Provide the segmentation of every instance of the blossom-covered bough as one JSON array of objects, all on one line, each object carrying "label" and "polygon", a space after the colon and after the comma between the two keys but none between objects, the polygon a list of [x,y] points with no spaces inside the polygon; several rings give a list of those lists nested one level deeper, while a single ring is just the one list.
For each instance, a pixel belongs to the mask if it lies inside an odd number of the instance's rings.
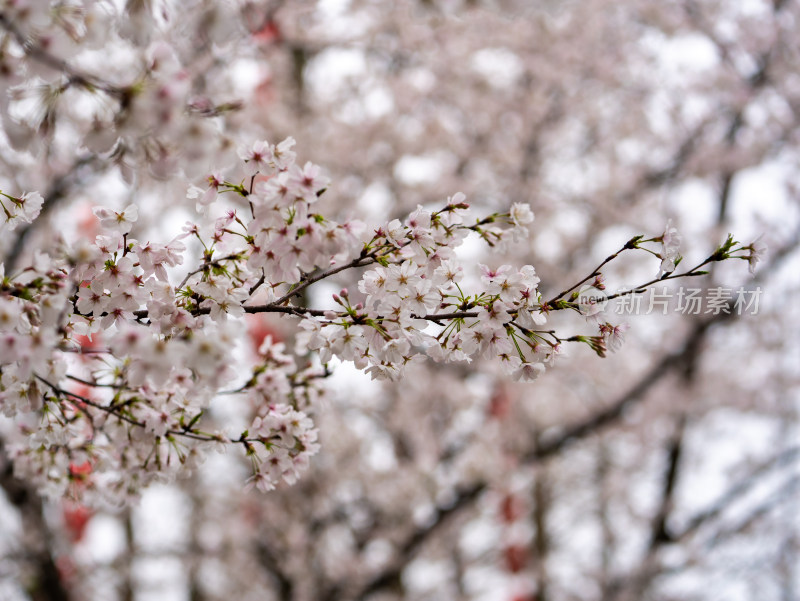
[{"label": "blossom-covered bough", "polygon": [[[618,347],[626,325],[603,322],[579,298],[586,282],[603,290],[603,267],[624,251],[641,249],[662,260],[659,277],[607,298],[639,293],[661,280],[704,275],[706,264],[734,257],[756,262],[762,250],[759,242],[744,247],[729,237],[712,255],[691,269],[679,273],[678,234],[669,224],[661,237],[633,237],[582,280],[545,301],[534,266],[480,266],[480,289],[472,290],[456,250],[468,235],[476,235],[490,246],[504,247],[525,237],[534,217],[528,206],[517,202],[506,212],[474,218],[463,194],[452,195],[440,209],[418,208],[406,218],[371,227],[355,220],[338,223],[322,214],[319,201],[330,183],[315,164],[298,165],[290,138],[275,146],[262,141],[240,152],[241,163],[231,177],[210,176],[207,189],[192,187],[189,192],[201,213],[220,215],[207,226],[187,222],[182,233],[167,243],[143,242],[130,237],[138,216],[136,204],[119,211],[101,207],[94,209],[101,231],[93,243],[58,244],[58,251],[37,253],[32,265],[0,275],[0,412],[18,422],[28,441],[9,446],[16,474],[35,482],[49,495],[126,501],[148,483],[190,471],[208,448],[241,447],[253,466],[249,484],[268,491],[281,480],[294,483],[318,449],[317,431],[310,418],[332,358],[348,361],[377,379],[400,379],[407,364],[430,358],[438,362],[470,361],[475,357],[495,358],[515,380],[535,380],[569,342],[585,343],[600,356]],[[299,329],[294,356],[268,336],[259,347],[257,361],[248,368],[232,354],[244,332],[242,317],[248,313],[279,313],[296,320]],[[252,408],[252,422],[242,430],[207,431],[203,415],[216,397],[242,395]],[[342,272],[361,269],[357,296],[343,288],[328,308],[306,307],[307,289]],[[2,193],[3,230],[36,218],[42,200],[36,192],[18,196]],[[546,327],[549,312],[567,309],[594,319],[596,334],[563,335]]]}]

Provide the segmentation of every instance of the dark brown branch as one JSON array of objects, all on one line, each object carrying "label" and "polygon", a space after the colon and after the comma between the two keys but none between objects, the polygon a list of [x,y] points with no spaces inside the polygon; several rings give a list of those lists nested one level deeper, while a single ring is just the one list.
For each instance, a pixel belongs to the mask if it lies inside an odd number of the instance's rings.
[{"label": "dark brown branch", "polygon": [[[142,429],[147,429],[146,424],[120,412],[121,406],[106,406],[96,402],[84,396],[63,389],[45,379],[37,375],[35,377],[44,384],[49,387],[54,394],[59,397],[69,397],[84,405],[102,411],[119,420]],[[209,434],[198,433],[189,429],[183,430],[173,430],[171,429],[166,431],[165,436],[179,436],[203,442],[226,442],[245,445],[252,442],[260,442],[260,439],[248,438],[244,438],[234,439],[227,441],[217,436]],[[86,411],[86,406],[81,410]]]},{"label": "dark brown branch", "polygon": [[40,496],[26,484],[13,476],[13,464],[7,456],[2,438],[0,440],[0,486],[9,502],[19,511],[24,529],[35,537],[37,546],[28,556],[33,565],[35,575],[28,591],[31,601],[70,601],[71,595],[57,568],[51,543],[52,535],[43,516],[43,502]]},{"label": "dark brown branch", "polygon": [[552,483],[546,469],[539,469],[535,478],[533,488],[533,522],[535,526],[535,531],[532,542],[532,549],[534,553],[534,564],[533,568],[536,575],[537,585],[537,601],[547,601],[551,600],[547,564],[552,545],[550,534],[548,530],[548,518],[551,514],[552,498],[551,487]]},{"label": "dark brown branch", "polygon": [[647,392],[673,369],[683,364],[685,353],[702,338],[709,327],[724,320],[733,318],[734,314],[720,314],[699,324],[687,339],[682,349],[663,358],[647,372],[624,394],[606,408],[584,420],[566,428],[562,433],[555,438],[543,441],[540,445],[523,456],[524,462],[533,462],[554,456],[566,447],[599,431],[620,419],[626,410],[643,401]]},{"label": "dark brown branch", "polygon": [[275,554],[266,542],[261,541],[257,545],[257,556],[261,564],[277,583],[278,593],[278,599],[281,601],[291,601],[293,597],[294,584],[291,578],[283,571]]},{"label": "dark brown branch", "polygon": [[709,546],[715,545],[725,538],[744,531],[748,528],[757,520],[771,511],[777,506],[785,502],[792,502],[796,505],[797,494],[800,489],[800,476],[796,476],[789,479],[767,499],[760,504],[750,512],[751,513],[733,526],[719,530],[708,542]]},{"label": "dark brown branch", "polygon": [[488,487],[488,483],[480,482],[458,492],[456,500],[453,504],[437,510],[436,514],[429,524],[415,531],[405,539],[398,549],[396,558],[390,565],[364,585],[353,598],[360,601],[398,581],[404,569],[411,560],[415,558],[425,543],[438,532],[445,528],[461,511],[475,502]]},{"label": "dark brown branch", "polygon": [[621,249],[605,258],[590,274],[577,283],[559,293],[544,304],[552,307],[553,303],[566,295],[570,292],[576,289],[589,280],[600,275],[602,267],[611,261],[617,258],[620,254],[626,250],[635,248],[636,237],[626,243]]},{"label": "dark brown branch", "polygon": [[751,471],[722,495],[718,499],[718,500],[705,510],[695,515],[681,530],[669,533],[668,537],[671,543],[679,541],[693,534],[706,524],[715,520],[729,507],[736,501],[744,496],[760,484],[764,478],[770,476],[777,470],[791,464],[800,458],[800,445],[785,450]]},{"label": "dark brown branch", "polygon": [[274,302],[275,305],[281,305],[296,296],[300,294],[311,285],[330,276],[350,268],[366,266],[376,262],[375,258],[371,256],[361,256],[345,264],[337,266],[308,277],[296,287]]},{"label": "dark brown branch", "polygon": [[649,546],[649,552],[653,552],[664,543],[670,542],[671,538],[666,528],[667,519],[672,508],[682,453],[686,419],[685,415],[679,415],[676,431],[667,446],[667,465],[665,470],[659,506],[653,521]]}]

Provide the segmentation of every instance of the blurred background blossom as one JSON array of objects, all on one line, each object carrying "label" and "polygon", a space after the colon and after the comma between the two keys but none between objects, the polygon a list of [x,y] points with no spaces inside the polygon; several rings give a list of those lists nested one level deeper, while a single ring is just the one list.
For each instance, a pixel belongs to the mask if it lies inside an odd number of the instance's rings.
[{"label": "blurred background blossom", "polygon": [[[534,209],[531,236],[490,257],[470,238],[460,253],[465,263],[533,263],[546,299],[585,275],[637,233],[659,236],[669,220],[681,235],[686,264],[697,264],[732,232],[745,244],[759,238],[769,249],[751,276],[738,260],[717,266],[709,277],[651,290],[633,312],[610,300],[605,313],[625,331],[623,348],[603,359],[575,348],[534,383],[514,384],[492,363],[415,365],[400,383],[374,382],[346,364],[336,365],[315,411],[322,449],[301,481],[266,494],[242,490],[247,467],[233,455],[211,456],[195,477],[148,489],[130,510],[44,500],[0,462],[0,600],[392,600],[457,599],[486,601],[796,599],[800,590],[800,462],[799,230],[800,6],[795,0],[570,0],[365,0],[48,2],[0,2],[0,190],[42,192],[41,219],[1,234],[0,250],[7,273],[53,242],[55,230],[71,240],[96,236],[91,206],[138,207],[137,238],[169,239],[196,204],[185,191],[235,161],[238,144],[295,137],[301,157],[323,166],[332,182],[323,202],[333,217],[376,223],[406,215],[420,205],[432,209],[460,190],[477,210],[498,211],[523,201]],[[655,261],[623,256],[604,269],[606,294],[657,275]],[[251,355],[266,335],[293,346],[295,334],[284,320],[247,317],[254,348],[236,348],[235,357]],[[247,409],[220,398],[210,416],[221,424],[239,421]],[[701,311],[680,310],[681,288],[700,288]],[[309,303],[320,305],[349,280],[309,290]],[[757,310],[738,311],[733,304],[740,289],[759,300]],[[706,304],[714,292],[732,302],[716,313]],[[9,420],[0,423],[0,442],[20,435]],[[651,310],[656,292],[669,301]]]}]

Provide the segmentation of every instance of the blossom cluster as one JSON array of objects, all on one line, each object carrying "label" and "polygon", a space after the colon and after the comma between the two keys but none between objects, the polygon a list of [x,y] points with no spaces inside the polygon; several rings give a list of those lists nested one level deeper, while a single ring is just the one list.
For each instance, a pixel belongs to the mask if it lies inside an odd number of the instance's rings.
[{"label": "blossom cluster", "polygon": [[[396,219],[370,229],[357,220],[338,223],[318,212],[318,202],[330,183],[317,165],[297,163],[292,138],[275,145],[262,142],[240,149],[240,181],[214,173],[203,188],[188,189],[202,213],[217,213],[205,226],[187,222],[182,233],[164,244],[135,239],[138,207],[94,209],[101,230],[93,243],[63,244],[59,252],[39,253],[32,265],[16,274],[0,274],[0,412],[16,421],[28,439],[11,447],[16,473],[39,483],[48,494],[84,497],[91,493],[124,502],[149,482],[192,469],[207,447],[241,446],[253,469],[250,483],[263,491],[297,479],[319,447],[310,414],[328,363],[335,355],[379,379],[397,379],[409,364],[429,357],[442,363],[494,357],[517,380],[532,381],[562,352],[564,341],[584,343],[601,355],[618,347],[626,327],[598,321],[598,335],[564,337],[542,328],[550,311],[570,308],[588,317],[595,314],[581,305],[575,290],[589,278],[544,302],[534,266],[480,266],[480,290],[469,290],[456,250],[470,233],[497,247],[524,238],[534,217],[528,205],[515,203],[508,212],[473,218],[462,194],[453,195],[438,211],[419,207],[403,221]],[[227,391],[247,370],[230,359],[243,333],[245,313],[279,313],[299,320],[295,358],[285,352],[283,344],[266,337],[244,384]],[[332,297],[338,309],[315,309],[302,305],[303,292],[315,283],[354,268],[365,268],[358,282],[359,299],[345,289]],[[241,397],[249,408],[249,428],[236,432],[205,430],[216,398],[226,395]],[[24,195],[13,204],[31,219],[38,208],[34,195]],[[184,266],[192,244],[201,252],[198,267]],[[623,250],[662,240],[636,237]],[[735,250],[731,244],[709,260],[725,259]],[[595,272],[593,285],[602,287],[602,274]],[[6,224],[21,213],[6,211]],[[315,351],[319,361],[308,360],[308,351]]]},{"label": "blossom cluster", "polygon": [[2,210],[4,219],[0,222],[0,234],[8,231],[12,231],[18,227],[20,223],[30,223],[37,218],[41,210],[43,202],[42,196],[37,192],[25,193],[17,197],[6,194],[0,191],[0,210]]},{"label": "blossom cluster", "polygon": [[527,353],[515,342],[518,336],[533,339],[539,338],[531,329],[546,322],[537,288],[539,280],[530,264],[518,270],[506,265],[494,270],[482,265],[483,291],[467,295],[459,284],[464,274],[455,251],[470,231],[476,232],[492,245],[524,234],[524,227],[533,221],[533,215],[527,205],[516,204],[507,215],[498,216],[509,228],[498,227],[495,216],[469,224],[468,207],[462,194],[457,194],[439,211],[416,210],[402,223],[395,219],[377,230],[362,252],[362,256],[370,257],[378,265],[366,271],[358,283],[358,290],[365,295],[363,301],[353,304],[346,289],[334,299],[344,310],[325,313],[318,319],[308,319],[300,325],[307,331],[300,341],[304,346],[319,351],[323,360],[334,355],[353,362],[376,379],[398,379],[406,365],[427,356],[437,361],[468,361],[477,356],[499,356],[508,370],[525,379],[533,379],[543,368],[537,360],[553,353],[554,344],[548,345],[540,357],[536,342],[526,341]]}]

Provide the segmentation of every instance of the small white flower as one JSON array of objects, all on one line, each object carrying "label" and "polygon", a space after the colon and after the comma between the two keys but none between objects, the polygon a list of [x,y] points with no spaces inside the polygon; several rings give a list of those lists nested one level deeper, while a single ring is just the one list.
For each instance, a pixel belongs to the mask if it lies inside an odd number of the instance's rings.
[{"label": "small white flower", "polygon": [[679,256],[678,251],[682,240],[681,236],[676,228],[672,226],[671,218],[667,223],[665,230],[661,237],[662,247],[662,251],[660,254],[662,261],[660,268],[663,273],[670,273],[675,270],[677,260]]},{"label": "small white flower", "polygon": [[527,381],[535,381],[545,370],[545,364],[538,362],[535,363],[521,362],[512,373],[513,380],[528,382]]},{"label": "small white flower", "polygon": [[121,234],[126,234],[130,232],[134,223],[138,217],[138,209],[136,205],[131,204],[126,207],[120,213],[104,207],[94,207],[93,212],[100,221],[101,226],[106,229],[117,232]]},{"label": "small white flower", "polygon": [[33,221],[40,213],[43,202],[43,197],[37,192],[32,192],[28,193],[24,193],[19,199],[20,207],[22,210],[22,218],[29,223]]},{"label": "small white flower", "polygon": [[534,221],[534,215],[528,204],[524,203],[514,203],[510,210],[510,216],[515,225],[520,227],[528,225]]},{"label": "small white flower", "polygon": [[754,241],[746,248],[750,250],[750,254],[747,258],[750,273],[754,275],[756,266],[759,261],[762,261],[767,251],[767,245],[761,241],[761,237],[760,237]]},{"label": "small white flower", "polygon": [[664,273],[671,273],[676,269],[675,257],[664,257],[660,265],[660,271]]},{"label": "small white flower", "polygon": [[615,352],[621,348],[624,341],[625,332],[629,329],[629,324],[625,323],[614,326],[609,323],[600,324],[600,332],[605,338],[607,347],[610,351]]},{"label": "small white flower", "polygon": [[289,168],[289,166],[293,164],[296,158],[296,153],[290,149],[297,143],[293,137],[287,137],[274,148],[273,154],[275,167],[280,171],[284,171]]},{"label": "small white flower", "polygon": [[442,261],[439,267],[434,270],[433,277],[433,282],[437,285],[449,288],[454,284],[460,281],[463,277],[463,269],[456,259],[448,259]]},{"label": "small white flower", "polygon": [[259,172],[266,173],[270,171],[274,158],[273,151],[269,144],[265,141],[258,141],[249,147],[244,146],[240,147],[238,152],[239,156],[245,163],[245,171],[248,176],[252,176]]}]

